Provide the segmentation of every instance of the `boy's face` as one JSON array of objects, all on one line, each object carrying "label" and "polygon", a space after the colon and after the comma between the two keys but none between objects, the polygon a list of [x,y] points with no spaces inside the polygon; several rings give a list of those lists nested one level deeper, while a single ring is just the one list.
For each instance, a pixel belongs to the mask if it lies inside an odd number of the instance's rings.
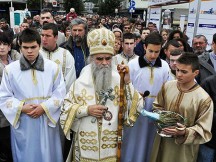
[{"label": "boy's face", "polygon": [[38,43],[35,41],[33,42],[27,42],[29,43],[22,42],[21,47],[21,51],[25,58],[31,63],[33,63],[36,59],[39,54],[40,47]]},{"label": "boy's face", "polygon": [[147,60],[151,62],[156,60],[158,57],[161,49],[161,45],[148,44],[147,47],[144,45],[144,50],[145,48],[146,52],[145,56]]},{"label": "boy's face", "polygon": [[178,82],[178,83],[183,84],[191,84],[189,83],[194,82],[194,78],[198,75],[199,71],[199,70],[192,71],[192,66],[190,65],[181,64],[177,62],[176,65],[176,78]]}]

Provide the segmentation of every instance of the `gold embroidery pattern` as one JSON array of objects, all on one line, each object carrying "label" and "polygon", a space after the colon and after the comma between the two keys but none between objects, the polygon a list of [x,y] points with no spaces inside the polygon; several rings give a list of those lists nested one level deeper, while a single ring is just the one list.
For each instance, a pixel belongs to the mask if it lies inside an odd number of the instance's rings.
[{"label": "gold embroidery pattern", "polygon": [[59,67],[60,66],[57,66],[57,70],[55,75],[54,77],[53,84],[56,80],[60,70]]},{"label": "gold embroidery pattern", "polygon": [[94,137],[98,134],[96,132],[90,131],[92,132],[87,132],[81,131],[80,134],[81,137],[87,136],[88,137]]},{"label": "gold embroidery pattern", "polygon": [[117,136],[115,137],[110,137],[104,136],[102,139],[103,143],[104,142],[110,141],[117,142]]},{"label": "gold embroidery pattern", "polygon": [[58,107],[60,106],[60,104],[59,100],[55,100],[53,101],[55,106]]},{"label": "gold embroidery pattern", "polygon": [[45,112],[50,121],[55,125],[56,125],[56,122],[51,116],[48,109],[44,103],[41,103],[41,105]]},{"label": "gold embroidery pattern", "polygon": [[37,97],[31,98],[27,98],[21,101],[27,102],[26,101],[39,100],[47,100],[52,96],[47,96],[49,97]]},{"label": "gold embroidery pattern", "polygon": [[4,68],[4,71],[6,75],[8,75],[8,71],[9,73],[8,68]]},{"label": "gold embroidery pattern", "polygon": [[153,85],[154,83],[154,67],[149,67],[150,69],[150,84]]},{"label": "gold embroidery pattern", "polygon": [[113,101],[114,105],[117,106],[118,106],[119,102],[119,92],[120,94],[119,88],[120,87],[116,86],[114,88],[114,93],[115,99]]},{"label": "gold embroidery pattern", "polygon": [[12,105],[13,101],[7,101],[6,104],[7,109],[8,108],[12,108]]},{"label": "gold embroidery pattern", "polygon": [[136,107],[137,109],[137,104],[139,101],[139,96],[138,92],[134,91],[134,95],[132,100],[131,109],[130,107],[129,117],[128,122],[129,120],[129,125],[127,124],[129,126],[133,126],[133,125],[139,116],[139,112],[138,114]]},{"label": "gold embroidery pattern", "polygon": [[93,145],[97,144],[97,140],[93,139],[87,139],[81,138],[80,141],[82,144],[87,144],[85,143],[90,144],[95,144]]},{"label": "gold embroidery pattern", "polygon": [[80,160],[80,162],[116,162],[117,161],[116,157],[109,157],[98,160],[90,159],[81,157]]},{"label": "gold embroidery pattern", "polygon": [[15,119],[13,125],[15,127],[17,123],[21,113],[22,108],[24,104],[24,102],[22,100],[20,104],[18,107],[18,111],[17,111]]},{"label": "gold embroidery pattern", "polygon": [[36,70],[32,69],[31,71],[33,84],[36,85],[37,85],[38,81],[37,80],[36,74]]},{"label": "gold embroidery pattern", "polygon": [[115,144],[104,144],[100,147],[102,147],[102,149],[112,148],[116,148],[117,146],[116,142]]},{"label": "gold embroidery pattern", "polygon": [[150,95],[150,96],[147,97],[149,98],[156,98],[158,96],[154,96]]},{"label": "gold embroidery pattern", "polygon": [[117,135],[117,131],[110,131],[107,129],[103,131],[104,135]]},{"label": "gold embroidery pattern", "polygon": [[91,151],[91,150],[95,152],[99,150],[99,148],[95,146],[90,146],[82,145],[81,148],[82,149],[85,151],[87,150]]},{"label": "gold embroidery pattern", "polygon": [[81,95],[77,97],[77,100],[80,102],[82,102],[81,105],[87,105],[86,100],[91,100],[95,97],[91,95],[88,95],[87,97],[87,93],[86,89],[84,89],[81,91]]},{"label": "gold embroidery pattern", "polygon": [[[98,48],[94,48],[90,51],[95,52],[100,51],[104,51],[104,47],[96,47]],[[113,51],[113,48],[111,47],[106,47],[106,51]]]},{"label": "gold embroidery pattern", "polygon": [[58,60],[53,61],[59,65],[62,63],[57,59]]}]

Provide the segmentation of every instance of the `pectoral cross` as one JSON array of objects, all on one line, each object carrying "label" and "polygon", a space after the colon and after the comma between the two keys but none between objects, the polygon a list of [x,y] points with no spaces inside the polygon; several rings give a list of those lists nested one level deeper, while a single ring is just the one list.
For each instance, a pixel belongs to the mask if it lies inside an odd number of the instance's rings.
[{"label": "pectoral cross", "polygon": [[106,91],[102,90],[99,92],[99,97],[100,95],[101,99],[99,103],[99,104],[104,105],[106,104],[107,99],[110,99],[112,101],[116,98],[114,97],[116,96],[112,95],[111,94],[113,90],[113,88],[108,88]]},{"label": "pectoral cross", "polygon": [[[99,103],[101,105],[105,105],[107,101],[107,99],[110,99],[111,101],[115,99],[115,97],[116,96],[112,95],[111,94],[113,90],[113,88],[108,88],[106,91],[102,90],[99,92],[99,95],[101,99]],[[107,110],[109,109],[107,107],[107,109],[103,114],[104,119],[108,121],[109,121],[111,120],[113,116],[111,112]],[[96,118],[94,118],[90,121],[93,123],[97,122],[96,121]],[[111,125],[111,123],[108,124]]]}]

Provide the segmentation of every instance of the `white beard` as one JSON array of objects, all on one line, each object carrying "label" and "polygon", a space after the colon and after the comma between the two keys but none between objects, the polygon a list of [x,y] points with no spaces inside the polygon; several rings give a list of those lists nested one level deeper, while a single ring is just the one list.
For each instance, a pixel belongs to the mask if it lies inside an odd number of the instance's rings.
[{"label": "white beard", "polygon": [[112,75],[112,68],[111,64],[109,65],[103,66],[105,65],[96,65],[93,61],[92,63],[92,67],[93,77],[95,85],[95,89],[98,93],[102,90],[106,90],[111,87]]}]

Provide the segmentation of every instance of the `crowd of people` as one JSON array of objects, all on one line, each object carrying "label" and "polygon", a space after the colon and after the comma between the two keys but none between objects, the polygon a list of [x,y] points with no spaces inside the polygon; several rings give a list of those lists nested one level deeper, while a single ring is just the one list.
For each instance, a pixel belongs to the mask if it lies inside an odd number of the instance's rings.
[{"label": "crowd of people", "polygon": [[[211,162],[216,161],[216,126],[215,122],[216,86],[216,33],[212,39],[212,48],[207,50],[208,41],[204,35],[196,35],[192,40],[192,46],[188,42],[188,38],[185,33],[180,30],[172,30],[164,29],[158,31],[157,26],[151,22],[147,24],[140,18],[134,19],[126,17],[116,17],[93,15],[81,16],[76,14],[75,9],[71,8],[69,13],[64,17],[58,15],[54,16],[51,10],[47,9],[41,10],[40,15],[25,18],[21,24],[12,29],[4,18],[0,19],[0,153],[0,162],[7,162],[121,162]],[[183,123],[175,123],[170,127],[158,128],[153,120],[140,114],[144,110],[155,113],[171,111],[180,115],[185,119]]]}]

